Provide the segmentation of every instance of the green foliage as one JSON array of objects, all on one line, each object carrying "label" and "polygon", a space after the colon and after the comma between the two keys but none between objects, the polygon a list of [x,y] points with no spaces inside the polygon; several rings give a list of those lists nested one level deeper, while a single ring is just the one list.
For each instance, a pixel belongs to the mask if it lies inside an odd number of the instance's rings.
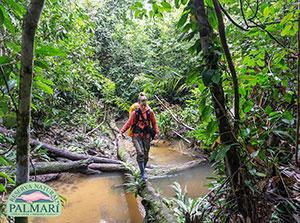
[{"label": "green foliage", "polygon": [[[94,23],[90,17],[91,13],[86,7],[77,1],[63,1],[55,0],[53,1],[47,1],[42,16],[36,36],[34,67],[33,96],[33,101],[32,105],[33,113],[33,121],[44,126],[49,126],[55,123],[60,123],[68,120],[75,113],[69,113],[76,107],[76,114],[80,115],[79,116],[76,124],[85,123],[82,119],[82,115],[85,111],[87,106],[96,109],[91,113],[92,121],[88,124],[93,125],[101,114],[97,108],[99,99],[102,103],[113,104],[115,91],[114,83],[99,73],[99,68],[98,61],[94,59],[95,51],[93,46],[94,38]],[[0,118],[3,118],[5,126],[15,127],[16,119],[14,101],[17,101],[18,79],[18,74],[20,70],[19,54],[21,49],[21,21],[25,10],[22,4],[7,0],[1,5],[2,27],[5,38],[2,44],[5,49],[4,55],[0,55],[0,75],[1,73],[0,84],[3,93],[0,97],[1,104],[0,109]]]},{"label": "green foliage", "polygon": [[[14,143],[14,139],[9,137],[3,136],[5,135],[0,134],[0,144],[2,145],[0,149],[0,177],[4,182],[4,184],[0,182],[0,192],[1,194],[7,192],[7,188],[15,185],[15,179],[14,175],[15,175],[14,171],[15,167],[15,158],[16,154],[14,150],[13,149]],[[0,205],[0,210],[1,208],[1,203]]]},{"label": "green foliage", "polygon": [[193,199],[188,197],[187,193],[186,188],[182,189],[180,185],[176,182],[174,182],[171,186],[174,190],[176,195],[172,198],[166,200],[170,208],[174,213],[177,218],[177,222],[181,222],[192,221],[192,219],[199,218],[199,220],[203,212],[203,208],[207,208],[208,206],[208,202],[205,198]]},{"label": "green foliage", "polygon": [[[201,51],[201,43],[199,37],[199,26],[196,20],[196,13],[191,1],[181,0],[168,1],[164,0],[151,1],[105,0],[94,5],[88,1],[53,0],[47,1],[36,37],[34,65],[33,96],[33,126],[49,127],[54,124],[62,125],[66,124],[96,126],[96,121],[107,112],[123,110],[127,111],[131,103],[136,101],[138,92],[144,90],[151,96],[156,94],[169,101],[171,109],[178,119],[195,129],[182,134],[201,142],[201,148],[210,150],[214,168],[219,175],[224,174],[224,157],[232,145],[222,145],[215,148],[210,148],[219,137],[219,130],[209,90],[215,84],[223,82],[227,114],[230,119],[234,96],[232,79],[228,72],[227,62],[218,37],[217,20],[212,0],[205,0],[209,22],[214,32],[211,38],[212,46],[209,50],[217,55],[218,63],[216,67],[207,67]],[[297,69],[297,21],[299,11],[294,1],[258,1],[249,1],[241,6],[241,2],[233,0],[221,0],[221,5],[236,22],[244,27],[243,31],[226,18],[226,36],[238,76],[240,100],[240,120],[237,140],[245,147],[239,153],[250,178],[245,185],[257,194],[257,182],[272,176],[274,165],[289,165],[293,157],[295,130],[295,105],[297,100],[295,80]],[[21,25],[27,1],[0,0],[0,119],[3,124],[10,127],[16,127],[16,106],[18,99],[21,41]],[[174,185],[178,197],[171,202],[180,222],[184,220],[184,214],[196,215],[201,211],[211,208],[206,198],[194,200],[188,199],[185,192],[180,189],[178,185]],[[162,134],[168,136],[173,129],[180,128],[168,112],[161,112],[157,117]],[[220,221],[226,221],[223,207],[236,208],[233,203],[228,204],[225,198],[221,196],[215,204],[218,208],[203,216],[209,221],[217,215]],[[295,210],[287,200],[275,207],[271,220],[278,221],[285,215],[292,215]],[[0,157],[0,166],[13,167],[12,163],[16,154],[12,152]],[[9,183],[13,184],[14,175],[8,170],[0,173]],[[255,162],[253,158],[259,158],[265,165],[262,171]],[[220,185],[224,179],[219,176],[212,186]],[[256,149],[251,154],[245,149],[248,144]],[[43,150],[38,150],[40,157],[48,159]],[[0,183],[0,191],[5,191],[6,187]],[[133,188],[140,182],[136,181]]]},{"label": "green foliage", "polygon": [[171,116],[168,112],[162,112],[155,115],[157,116],[158,126],[159,127],[161,136],[165,136],[168,137],[175,123],[174,122]]},{"label": "green foliage", "polygon": [[[185,54],[185,49],[191,47],[189,43],[178,43],[177,38],[179,34],[175,27],[178,16],[178,12],[171,12],[164,17],[164,20],[143,17],[148,15],[144,10],[142,2],[133,3],[124,1],[107,1],[103,1],[103,6],[97,12],[95,20],[96,26],[96,48],[101,67],[101,72],[116,83],[116,95],[123,98],[131,103],[135,102],[138,92],[144,90],[151,95],[158,94],[171,101],[180,102],[184,101],[183,95],[188,96],[188,90],[185,81],[186,72],[189,70],[191,59],[196,63],[196,57]],[[152,4],[152,10],[149,12],[158,13],[167,12],[171,5],[166,0],[158,4]],[[132,5],[128,11],[127,5]]]}]

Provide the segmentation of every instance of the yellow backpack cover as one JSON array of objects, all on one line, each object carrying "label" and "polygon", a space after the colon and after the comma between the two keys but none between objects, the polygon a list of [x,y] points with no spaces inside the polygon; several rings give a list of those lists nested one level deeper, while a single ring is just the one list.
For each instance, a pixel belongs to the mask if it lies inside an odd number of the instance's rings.
[{"label": "yellow backpack cover", "polygon": [[[135,112],[135,109],[139,107],[139,104],[137,103],[133,103],[135,104],[132,104],[129,110],[129,118],[131,114],[134,110]],[[128,136],[132,137],[133,135],[133,131],[131,127],[130,127],[128,131]]]}]

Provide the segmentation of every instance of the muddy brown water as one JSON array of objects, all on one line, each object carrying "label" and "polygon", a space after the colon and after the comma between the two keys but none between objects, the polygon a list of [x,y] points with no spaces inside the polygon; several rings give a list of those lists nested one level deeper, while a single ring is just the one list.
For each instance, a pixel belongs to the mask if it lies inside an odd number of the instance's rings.
[{"label": "muddy brown water", "polygon": [[[94,176],[74,175],[67,179],[62,179],[49,183],[56,191],[67,199],[66,205],[63,208],[61,216],[50,218],[34,218],[30,219],[32,223],[131,223],[139,223],[143,221],[139,208],[141,208],[132,194],[125,192],[123,188],[115,186],[122,184],[122,175],[118,174],[106,174],[99,176]],[[211,169],[207,166],[200,166],[184,171],[177,175],[171,177],[153,180],[151,182],[155,189],[164,196],[169,197],[174,195],[174,191],[170,186],[175,181],[179,183],[183,188],[186,187],[189,196],[193,198],[199,197],[207,192],[207,186],[208,180],[205,178],[211,175]],[[177,142],[172,144],[164,142],[157,145],[159,146],[151,147],[150,154],[150,164],[157,165],[171,165],[183,163],[195,159],[180,152],[182,144]]]}]

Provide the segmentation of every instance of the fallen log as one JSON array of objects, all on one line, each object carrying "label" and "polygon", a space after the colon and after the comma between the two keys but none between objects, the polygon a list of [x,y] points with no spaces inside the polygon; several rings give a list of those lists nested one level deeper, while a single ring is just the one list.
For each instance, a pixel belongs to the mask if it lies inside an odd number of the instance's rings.
[{"label": "fallen log", "polygon": [[120,164],[122,163],[118,160],[111,159],[102,157],[93,156],[85,154],[81,154],[73,152],[68,151],[64,149],[60,149],[51,145],[35,140],[31,139],[33,140],[30,140],[30,144],[33,146],[39,146],[46,149],[51,153],[55,154],[57,156],[69,159],[74,161],[79,160],[90,159],[93,161],[91,162],[100,163],[109,163]]},{"label": "fallen log", "polygon": [[89,164],[91,164],[92,160],[79,160],[81,161],[61,162],[41,162],[35,163],[31,166],[30,171],[30,175],[36,175],[49,174],[67,172],[78,172],[88,174],[101,173],[98,171],[89,169]]},{"label": "fallen log", "polygon": [[94,174],[104,172],[121,172],[125,171],[125,167],[119,164],[94,163],[93,164],[91,159],[87,160],[81,160],[77,161],[61,162],[62,161],[54,162],[40,162],[34,163],[30,170],[30,175],[38,175],[49,174],[67,172],[78,172],[86,174]]},{"label": "fallen log", "polygon": [[173,134],[174,133],[181,138],[186,142],[190,144],[192,142],[186,138],[177,132],[178,131],[172,130]]},{"label": "fallen log", "polygon": [[[141,203],[142,203],[145,209],[147,222],[151,222],[172,223],[176,222],[175,217],[171,214],[169,209],[168,209],[163,201],[155,191],[149,181],[144,182],[139,179],[135,179],[134,174],[132,173],[136,172],[137,168],[135,164],[131,159],[131,158],[126,151],[126,149],[119,147],[118,141],[116,141],[117,150],[119,159],[125,163],[127,163],[127,171],[125,175],[124,174],[125,185],[137,185],[137,192],[142,199]],[[140,182],[138,185],[136,182]],[[126,188],[129,189],[131,188]]]},{"label": "fallen log", "polygon": [[178,174],[188,169],[189,169],[205,164],[203,163],[207,163],[207,160],[203,158],[201,159],[199,159],[187,162],[177,166],[172,165],[170,166],[158,166],[158,168],[151,169],[147,171],[149,174],[149,179],[155,179],[169,177],[169,176]]},{"label": "fallen log", "polygon": [[125,167],[119,164],[107,164],[97,163],[93,163],[88,166],[91,169],[96,170],[100,170],[102,172],[123,172],[127,169]]},{"label": "fallen log", "polygon": [[[65,149],[60,149],[56,147],[46,143],[44,143],[34,139],[30,139],[30,145],[33,147],[41,147],[47,149],[47,151],[60,157],[66,158],[73,161],[80,160],[92,159],[92,162],[97,163],[109,163],[120,164],[122,163],[118,160],[101,157],[93,156],[85,154],[81,154],[73,152],[71,152]],[[4,134],[5,135],[14,137],[15,133],[12,131],[2,127],[0,127],[0,133]]]},{"label": "fallen log", "polygon": [[52,173],[54,174],[49,174],[33,175],[35,176],[30,175],[29,177],[29,181],[33,181],[45,183],[46,182],[53,181],[59,179],[61,175],[61,173]]}]

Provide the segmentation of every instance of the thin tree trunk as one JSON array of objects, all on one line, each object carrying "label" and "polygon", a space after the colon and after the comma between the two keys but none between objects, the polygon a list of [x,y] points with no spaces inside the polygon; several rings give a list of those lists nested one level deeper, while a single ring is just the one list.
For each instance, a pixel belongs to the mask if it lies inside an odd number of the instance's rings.
[{"label": "thin tree trunk", "polygon": [[[212,83],[210,90],[217,120],[218,120],[219,131],[221,143],[227,145],[238,144],[233,133],[232,128],[230,124],[226,110],[224,93],[222,83],[222,79],[218,84]],[[200,39],[205,39],[201,41],[201,47],[206,51],[203,51],[207,64],[207,69],[211,69],[218,70],[218,65],[219,57],[214,52],[211,48],[212,29],[209,23],[205,10],[204,0],[195,0],[195,4],[197,15],[197,21],[199,22],[200,28],[199,32],[200,34]],[[225,159],[227,166],[226,165],[228,175],[232,175],[240,166],[240,159],[237,150],[236,146],[232,146],[232,148],[228,152],[228,156],[230,153],[230,158],[226,156]],[[235,174],[232,179],[232,183],[236,188],[238,181],[238,174]]]},{"label": "thin tree trunk", "polygon": [[[19,108],[17,118],[17,128],[16,141],[17,145],[16,166],[17,167],[16,174],[16,184],[17,186],[26,182],[29,180],[29,150],[30,128],[31,106],[32,90],[33,70],[33,66],[34,44],[35,33],[38,23],[44,4],[44,0],[31,0],[23,21],[22,45],[21,62],[20,82],[19,95]],[[27,217],[19,217],[15,219],[17,223],[29,222],[28,221]]]},{"label": "thin tree trunk", "polygon": [[221,42],[227,61],[230,72],[232,76],[234,88],[234,115],[235,119],[234,124],[234,129],[236,133],[238,130],[240,118],[239,109],[239,91],[238,80],[236,72],[229,49],[226,38],[225,29],[223,18],[220,5],[218,0],[213,0],[213,2],[218,21],[218,26],[219,34]]},{"label": "thin tree trunk", "polygon": [[[227,113],[223,87],[222,84],[222,79],[221,77],[219,83],[211,83],[210,91],[212,96],[213,105],[218,123],[221,144],[224,146],[231,146],[225,156],[225,166],[227,175],[230,177],[231,181],[232,190],[235,195],[239,212],[241,213],[247,222],[249,222],[249,215],[252,220],[255,214],[253,204],[247,195],[247,190],[244,184],[244,175],[240,169],[241,163],[239,154],[240,146],[236,138],[236,136],[233,130]],[[199,32],[204,58],[206,61],[206,69],[220,70],[218,69],[219,56],[214,52],[212,43],[213,39],[213,31],[209,23],[204,2],[204,0],[194,0],[196,11],[196,16],[199,27]],[[225,38],[225,31],[222,38]],[[230,66],[233,66],[232,62]],[[238,105],[237,107],[236,106],[238,112]],[[222,31],[222,27],[220,27]]]},{"label": "thin tree trunk", "polygon": [[[297,82],[297,116],[296,135],[296,149],[295,153],[296,165],[298,167],[300,167],[299,152],[299,147],[300,141],[299,137],[300,125],[300,13],[298,13],[298,63]],[[300,5],[298,7],[299,9],[300,7]],[[300,1],[299,0],[299,4],[300,4]]]}]

